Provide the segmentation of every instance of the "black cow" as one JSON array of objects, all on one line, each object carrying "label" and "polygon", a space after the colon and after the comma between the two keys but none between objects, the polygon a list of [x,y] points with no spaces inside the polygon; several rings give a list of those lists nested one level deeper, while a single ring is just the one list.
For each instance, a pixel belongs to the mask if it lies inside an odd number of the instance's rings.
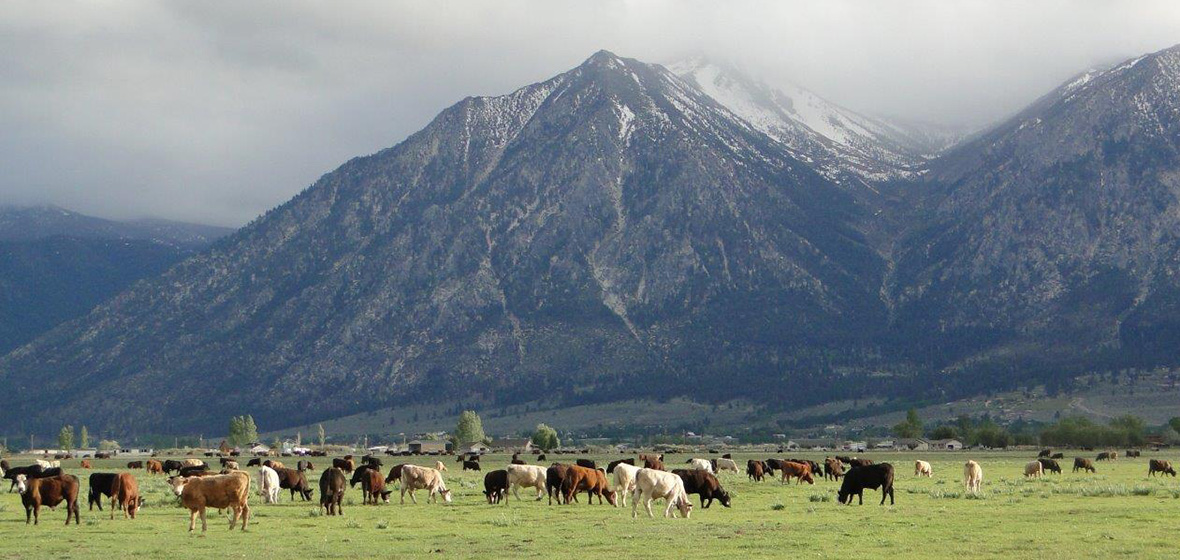
[{"label": "black cow", "polygon": [[183,477],[200,476],[208,471],[208,465],[197,465],[195,466],[188,466],[182,467],[179,471],[179,476]]},{"label": "black cow", "polygon": [[860,467],[872,465],[873,461],[869,459],[857,458],[851,458],[848,463],[853,467]]},{"label": "black cow", "polygon": [[577,459],[575,462],[576,465],[579,466],[592,469],[597,469],[596,463],[592,460],[586,459]]},{"label": "black cow", "polygon": [[314,470],[314,465],[309,461],[305,460],[301,460],[297,462],[297,471],[307,471]]},{"label": "black cow", "polygon": [[180,472],[184,465],[181,461],[173,460],[166,460],[162,462],[162,467],[165,474],[171,474],[172,471]]},{"label": "black cow", "polygon": [[506,505],[508,503],[506,498],[509,485],[507,471],[502,469],[488,472],[485,476],[484,481],[485,488],[484,492],[489,504],[494,504],[499,503],[502,499]]},{"label": "black cow", "polygon": [[607,473],[612,473],[617,465],[622,464],[627,464],[633,466],[635,465],[635,461],[632,457],[627,459],[623,459],[610,462],[606,470]]},{"label": "black cow", "polygon": [[29,478],[35,478],[45,471],[39,464],[28,465],[30,466],[4,467],[4,478],[11,480],[9,493],[16,487],[16,480],[17,476],[22,474]]},{"label": "black cow", "polygon": [[823,467],[817,462],[809,460],[799,459],[787,459],[788,462],[793,462],[798,463],[805,464],[809,465],[814,475],[820,475],[823,471]]},{"label": "black cow", "polygon": [[247,462],[247,467],[258,466],[262,466],[262,462],[261,458],[256,457],[251,459]]},{"label": "black cow", "polygon": [[1060,452],[1056,453],[1054,453],[1049,457],[1052,459],[1064,459],[1064,453]]},{"label": "black cow", "polygon": [[1077,457],[1074,462],[1073,471],[1075,473],[1079,470],[1084,470],[1091,473],[1096,473],[1096,469],[1093,465],[1093,462],[1089,459]]},{"label": "black cow", "polygon": [[676,469],[671,471],[683,480],[686,494],[696,494],[700,496],[702,508],[707,509],[712,503],[715,498],[725,507],[731,507],[730,495],[722,489],[716,477],[712,474],[702,470],[690,469]]},{"label": "black cow", "polygon": [[112,496],[112,485],[118,474],[114,473],[92,473],[89,478],[89,509],[93,510],[96,504],[101,512],[103,510],[102,503],[104,497],[109,498]]},{"label": "black cow", "polygon": [[892,465],[888,463],[883,463],[854,467],[845,474],[841,487],[838,492],[838,502],[851,505],[853,496],[858,497],[859,504],[863,506],[863,490],[868,489],[881,489],[882,495],[880,505],[884,505],[887,495],[892,506],[894,502],[894,470]]},{"label": "black cow", "polygon": [[365,463],[355,469],[349,482],[350,483],[350,487],[355,488],[357,484],[364,481],[367,476],[367,472],[370,470],[380,470],[371,464]]},{"label": "black cow", "polygon": [[481,471],[481,467],[479,461],[463,461],[463,465],[462,470],[465,471],[470,470],[477,471]]},{"label": "black cow", "polygon": [[1048,472],[1053,472],[1057,474],[1061,474],[1062,470],[1058,462],[1052,459],[1046,458],[1038,458],[1038,461],[1042,464],[1043,471]]},{"label": "black cow", "polygon": [[380,458],[370,455],[366,455],[362,457],[362,464],[372,465],[379,470],[384,466]]}]

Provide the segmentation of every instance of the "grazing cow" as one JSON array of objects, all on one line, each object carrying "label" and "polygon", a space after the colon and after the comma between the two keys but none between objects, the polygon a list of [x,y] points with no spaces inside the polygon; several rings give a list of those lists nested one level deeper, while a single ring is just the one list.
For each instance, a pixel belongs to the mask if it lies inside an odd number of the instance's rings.
[{"label": "grazing cow", "polygon": [[186,459],[182,462],[182,466],[187,467],[192,467],[199,466],[203,467],[207,469],[208,467],[207,463],[203,460],[192,458],[194,459]]},{"label": "grazing cow", "polygon": [[1141,456],[1141,451],[1137,450],[1127,450],[1125,453],[1125,457],[1131,458],[1132,457],[1136,457],[1136,458]]},{"label": "grazing cow", "polygon": [[663,498],[668,502],[663,517],[673,517],[672,509],[677,508],[684,518],[689,518],[693,506],[685,490],[683,479],[676,474],[647,468],[642,468],[636,474],[635,490],[633,492],[632,517],[636,518],[638,505],[642,502],[650,518],[654,516],[651,507],[651,503],[654,499]]},{"label": "grazing cow", "polygon": [[1024,476],[1027,478],[1039,478],[1044,475],[1044,469],[1040,460],[1027,463],[1024,470]]},{"label": "grazing cow", "polygon": [[756,482],[761,482],[765,475],[765,466],[762,461],[750,459],[747,463],[747,474],[750,479]]},{"label": "grazing cow", "polygon": [[665,468],[662,459],[649,457],[644,459],[644,468],[663,471]]},{"label": "grazing cow", "polygon": [[820,464],[816,462],[811,460],[794,458],[790,458],[786,460],[789,462],[799,463],[809,465],[813,474],[820,474],[823,468]]},{"label": "grazing cow", "polygon": [[343,470],[337,467],[332,467],[324,470],[319,483],[320,485],[321,497],[320,504],[329,516],[339,515],[343,515],[342,508],[343,497],[348,487],[347,479]]},{"label": "grazing cow", "polygon": [[592,469],[596,469],[598,467],[594,461],[586,459],[576,459],[575,464],[580,467]]},{"label": "grazing cow", "polygon": [[262,463],[260,458],[256,457],[254,457],[247,462],[247,467],[258,466],[262,466]]},{"label": "grazing cow", "polygon": [[112,497],[112,487],[114,480],[118,475],[114,473],[94,473],[89,476],[88,508],[92,511],[96,504],[101,512],[103,509],[102,503],[104,497]]},{"label": "grazing cow", "polygon": [[852,458],[845,456],[835,456],[835,460],[836,459],[844,464],[846,464],[852,466]]},{"label": "grazing cow", "polygon": [[825,461],[823,471],[825,479],[829,479],[837,481],[844,475],[844,463],[837,459],[830,457],[824,459]]},{"label": "grazing cow", "polygon": [[764,463],[766,468],[765,470],[767,475],[774,476],[776,470],[780,470],[782,463],[786,462],[785,460],[774,458],[768,458]]},{"label": "grazing cow", "polygon": [[240,470],[239,464],[235,461],[230,460],[226,462],[223,466],[224,466],[226,470],[234,471],[236,470]]},{"label": "grazing cow", "polygon": [[144,468],[144,461],[132,461],[127,463],[127,469],[140,469]]},{"label": "grazing cow", "polygon": [[462,470],[465,471],[471,470],[476,471],[481,471],[481,464],[477,461],[464,461],[463,464]]},{"label": "grazing cow", "polygon": [[209,472],[207,465],[194,465],[192,466],[188,466],[182,467],[179,471],[179,476],[184,477],[203,476],[203,473]]},{"label": "grazing cow", "polygon": [[626,507],[626,503],[628,495],[634,492],[635,488],[637,472],[641,469],[629,463],[618,463],[615,467],[613,474],[615,478],[615,488],[619,498],[621,507]]},{"label": "grazing cow", "polygon": [[315,470],[314,465],[309,461],[305,460],[301,460],[297,462],[297,470],[302,471],[311,471]]},{"label": "grazing cow", "polygon": [[385,484],[389,484],[397,482],[400,483],[401,473],[402,469],[405,464],[399,464],[392,466],[385,480]]},{"label": "grazing cow", "polygon": [[572,500],[573,495],[584,490],[588,495],[588,505],[593,504],[593,496],[598,496],[600,506],[602,503],[604,495],[611,506],[617,506],[616,493],[610,489],[605,472],[601,470],[574,465],[567,472],[562,484],[566,504]]},{"label": "grazing cow", "polygon": [[873,464],[873,461],[869,459],[857,458],[854,457],[849,460],[849,464],[853,467],[858,467],[867,466]]},{"label": "grazing cow", "polygon": [[710,473],[714,472],[712,463],[709,459],[691,458],[685,462],[689,465],[691,469],[700,470]]},{"label": "grazing cow", "polygon": [[88,460],[83,459],[80,464],[80,468],[85,469],[91,469],[92,467],[91,462]]},{"label": "grazing cow", "polygon": [[1101,461],[1112,460],[1112,452],[1101,452],[1096,456],[1096,461]]},{"label": "grazing cow", "polygon": [[814,484],[814,478],[809,464],[786,461],[780,463],[781,477],[782,483],[787,484],[791,478],[798,478],[798,485],[805,481],[810,484]]},{"label": "grazing cow", "polygon": [[156,474],[163,474],[163,467],[161,462],[157,460],[148,460],[145,464],[145,469],[149,475]]},{"label": "grazing cow", "polygon": [[264,503],[269,504],[274,504],[279,502],[280,488],[280,482],[279,477],[276,471],[266,466],[262,466],[258,472],[259,484]]},{"label": "grazing cow", "polygon": [[165,474],[169,474],[173,471],[179,472],[181,468],[185,466],[182,462],[174,460],[164,460],[162,466],[163,471]]},{"label": "grazing cow", "polygon": [[267,460],[262,463],[262,466],[267,466],[273,469],[278,469],[285,468],[285,466],[282,462],[275,460]]},{"label": "grazing cow", "polygon": [[448,470],[446,466],[442,461],[437,461],[436,459],[434,467],[435,469],[440,471],[441,472],[447,472]]},{"label": "grazing cow", "polygon": [[121,473],[114,478],[111,487],[111,505],[110,518],[114,519],[116,509],[122,510],[125,518],[135,519],[136,513],[140,505],[140,498],[137,481],[134,476],[129,473]]},{"label": "grazing cow", "polygon": [[976,462],[972,460],[968,460],[965,464],[964,469],[964,482],[967,490],[974,493],[978,493],[983,479],[982,467]]},{"label": "grazing cow", "polygon": [[546,455],[544,454],[539,454],[537,458],[537,461],[540,462],[544,462],[546,459]]},{"label": "grazing cow", "polygon": [[250,480],[249,475],[241,470],[230,474],[201,477],[170,477],[169,482],[175,495],[180,497],[182,504],[190,510],[190,532],[195,531],[195,522],[198,514],[202,521],[202,532],[207,531],[206,508],[230,509],[232,513],[229,528],[233,529],[238,519],[242,521],[242,531],[246,529],[250,511],[248,503]]},{"label": "grazing cow", "polygon": [[1038,455],[1038,458],[1049,458],[1051,454],[1051,449],[1045,449],[1041,450]]},{"label": "grazing cow", "polygon": [[1062,470],[1058,462],[1052,459],[1044,458],[1037,459],[1042,465],[1043,470],[1045,473],[1052,472],[1056,474],[1061,474]]},{"label": "grazing cow", "polygon": [[372,468],[366,470],[362,484],[362,490],[365,504],[379,505],[379,500],[388,503],[388,497],[390,493],[385,490],[385,486],[384,479],[379,468],[371,463],[369,464]]},{"label": "grazing cow", "polygon": [[739,471],[736,462],[731,459],[722,457],[724,458],[715,459],[714,470],[717,474],[723,470],[738,473]]},{"label": "grazing cow", "polygon": [[511,487],[514,495],[517,499],[521,499],[518,492],[519,488],[532,488],[536,490],[535,500],[540,501],[546,493],[547,468],[541,466],[533,465],[508,465],[506,472],[507,487]]},{"label": "grazing cow", "polygon": [[571,465],[558,463],[555,463],[546,469],[546,489],[549,499],[549,505],[552,505],[555,493],[559,504],[562,503],[562,496],[561,492],[562,486]]},{"label": "grazing cow", "polygon": [[625,464],[633,466],[635,465],[635,460],[631,458],[623,459],[610,462],[607,467],[606,472],[609,474],[613,473],[617,465],[621,464]]},{"label": "grazing cow", "polygon": [[333,460],[333,467],[341,469],[344,473],[352,473],[355,469],[355,465],[351,457],[343,459],[335,458]]},{"label": "grazing cow", "polygon": [[379,470],[383,465],[382,460],[378,457],[370,455],[366,455],[362,457],[362,464],[367,464],[375,467]]},{"label": "grazing cow", "polygon": [[61,474],[53,477],[29,479],[25,474],[18,474],[15,479],[16,484],[26,511],[26,525],[31,519],[34,524],[39,524],[39,512],[42,505],[53,508],[65,501],[67,505],[66,525],[68,526],[72,516],[76,525],[80,524],[80,510],[77,500],[80,484],[76,476]]},{"label": "grazing cow", "polygon": [[932,469],[931,464],[927,462],[922,460],[915,460],[915,476],[919,476],[932,477]]},{"label": "grazing cow", "polygon": [[1176,478],[1176,472],[1169,460],[1149,459],[1149,476],[1155,476],[1156,472],[1160,473],[1169,474]]},{"label": "grazing cow", "polygon": [[686,469],[676,469],[671,471],[683,480],[685,492],[689,494],[698,494],[700,498],[702,509],[708,509],[715,498],[725,507],[731,507],[731,496],[721,487],[717,478],[712,474],[700,470]]},{"label": "grazing cow", "polygon": [[851,505],[853,496],[857,496],[859,505],[863,505],[863,490],[868,489],[881,489],[882,496],[880,505],[884,505],[885,498],[888,497],[892,506],[894,502],[894,470],[892,465],[888,463],[883,463],[852,468],[845,475],[838,493],[838,502]]},{"label": "grazing cow", "polygon": [[404,504],[404,497],[408,491],[412,501],[416,505],[415,490],[422,489],[427,489],[429,493],[428,503],[432,501],[437,502],[437,496],[441,495],[448,505],[452,502],[451,492],[447,489],[440,471],[430,468],[407,464],[403,466],[401,474],[401,503]]},{"label": "grazing cow", "polygon": [[311,501],[311,496],[313,491],[308,482],[305,473],[300,471],[283,467],[275,468],[271,467],[279,477],[279,485],[281,489],[288,489],[290,492],[290,499],[293,501],[296,494],[300,495],[304,501]]},{"label": "grazing cow", "polygon": [[1074,459],[1073,471],[1071,471],[1075,473],[1079,470],[1083,470],[1092,473],[1096,473],[1096,470],[1091,460],[1078,457]]},{"label": "grazing cow", "polygon": [[1064,453],[1060,452],[1051,455],[1050,459],[1064,459]]},{"label": "grazing cow", "polygon": [[509,485],[509,475],[507,470],[500,469],[491,471],[485,474],[484,483],[485,488],[484,493],[489,504],[496,504],[502,501],[507,505],[507,493]]}]

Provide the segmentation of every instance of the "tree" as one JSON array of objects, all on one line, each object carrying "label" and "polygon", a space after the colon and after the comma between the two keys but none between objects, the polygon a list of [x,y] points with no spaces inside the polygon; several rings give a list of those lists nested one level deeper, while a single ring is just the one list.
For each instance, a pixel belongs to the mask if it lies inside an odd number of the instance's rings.
[{"label": "tree", "polygon": [[68,451],[68,450],[73,449],[74,437],[74,428],[70,425],[66,425],[61,428],[58,437],[58,444],[60,449]]},{"label": "tree", "polygon": [[915,409],[911,408],[907,412],[906,420],[895,425],[893,429],[895,435],[902,438],[915,438],[922,435],[922,423]]},{"label": "tree", "polygon": [[1168,421],[1168,425],[1176,432],[1180,433],[1180,417],[1173,417]]},{"label": "tree", "polygon": [[322,424],[317,424],[318,440],[319,447],[322,448],[325,446],[326,439],[326,435],[325,430]]},{"label": "tree", "polygon": [[244,432],[243,434],[247,443],[259,441],[259,436],[257,427],[251,415],[246,415],[244,421]]},{"label": "tree", "polygon": [[955,427],[950,425],[942,425],[935,428],[930,434],[932,439],[954,439],[958,438],[958,433]]},{"label": "tree", "polygon": [[480,442],[487,438],[482,427],[482,422],[479,416],[473,411],[468,410],[462,412],[459,417],[458,423],[455,432],[455,437],[458,443],[462,444],[474,442]]},{"label": "tree", "polygon": [[102,451],[106,451],[117,450],[121,447],[118,441],[111,440],[101,440],[98,444],[98,449]]},{"label": "tree", "polygon": [[294,441],[294,446],[297,447],[302,447],[301,432],[297,431]]},{"label": "tree", "polygon": [[543,423],[537,425],[535,430],[531,438],[533,444],[538,447],[547,452],[560,446],[560,442],[556,430]]},{"label": "tree", "polygon": [[237,447],[258,441],[259,438],[256,426],[251,416],[248,415],[244,416],[234,416],[230,420],[228,440],[231,445]]},{"label": "tree", "polygon": [[227,439],[230,445],[237,447],[243,443],[242,439],[243,425],[241,417],[235,416],[230,418]]},{"label": "tree", "polygon": [[79,447],[84,449],[89,447],[89,436],[87,427],[84,424],[81,428],[79,435]]}]

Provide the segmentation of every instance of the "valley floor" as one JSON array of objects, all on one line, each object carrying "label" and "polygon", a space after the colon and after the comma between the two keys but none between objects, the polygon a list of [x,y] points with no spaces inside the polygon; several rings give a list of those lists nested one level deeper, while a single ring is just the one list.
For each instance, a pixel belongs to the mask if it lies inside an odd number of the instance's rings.
[{"label": "valley floor", "polygon": [[[873,453],[861,455],[896,466],[896,505],[878,506],[879,492],[866,491],[864,506],[836,504],[836,483],[819,480],[814,486],[751,481],[743,474],[722,473],[722,485],[735,495],[733,507],[701,509],[697,499],[690,519],[632,518],[630,510],[582,503],[565,506],[511,499],[507,505],[488,505],[482,494],[482,472],[458,472],[454,457],[443,458],[451,471],[444,475],[456,498],[453,505],[416,504],[399,505],[396,491],[387,505],[361,507],[359,488],[346,494],[343,518],[319,516],[315,502],[290,501],[285,491],[280,505],[263,505],[256,494],[251,499],[253,514],[248,532],[227,531],[225,519],[211,514],[208,534],[187,534],[188,512],[178,507],[162,476],[150,477],[137,470],[147,504],[137,520],[109,519],[109,513],[86,510],[87,472],[74,459],[62,465],[82,480],[82,525],[63,528],[64,508],[43,512],[40,526],[27,525],[18,494],[0,492],[0,559],[69,558],[351,558],[384,557],[498,558],[643,557],[666,558],[750,558],[778,556],[800,558],[946,558],[960,554],[975,558],[1074,558],[1089,557],[1176,558],[1175,522],[1180,518],[1180,478],[1147,478],[1147,457],[1098,464],[1098,475],[1066,473],[1029,481],[1022,476],[1029,452],[945,452],[941,453]],[[984,472],[983,489],[977,500],[963,492],[962,464],[968,457],[981,462]],[[914,478],[913,459],[926,459],[933,464],[934,478]],[[487,456],[483,461],[484,469],[503,468],[506,456]],[[114,471],[124,460],[98,461],[95,471]],[[739,464],[766,454],[734,453]],[[688,456],[667,456],[669,469],[684,462]],[[414,457],[409,462],[433,466],[434,457]],[[822,454],[803,453],[800,457],[822,460]],[[319,470],[309,477],[318,489]],[[601,462],[620,456],[591,456]],[[29,461],[8,457],[13,466]],[[1165,454],[1149,454],[1153,457],[1176,459]],[[400,458],[385,458],[387,467]]]}]

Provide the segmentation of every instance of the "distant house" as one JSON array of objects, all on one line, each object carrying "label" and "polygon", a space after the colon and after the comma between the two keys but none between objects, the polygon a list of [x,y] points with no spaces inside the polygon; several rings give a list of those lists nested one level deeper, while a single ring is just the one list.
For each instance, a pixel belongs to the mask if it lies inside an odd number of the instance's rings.
[{"label": "distant house", "polygon": [[451,442],[444,440],[415,440],[407,443],[407,448],[410,453],[415,455],[430,454],[441,454],[452,450],[453,446]]},{"label": "distant house", "polygon": [[790,450],[826,450],[833,449],[837,443],[833,440],[829,439],[799,439],[797,440],[789,440],[785,447]]},{"label": "distant house", "polygon": [[956,439],[943,439],[939,440],[933,440],[929,441],[929,449],[936,450],[946,450],[950,451],[957,450],[962,450],[963,446],[962,442]]},{"label": "distant house", "polygon": [[897,450],[906,451],[925,451],[930,449],[930,445],[928,441],[920,438],[899,438],[893,442],[893,448]]},{"label": "distant house", "polygon": [[865,452],[867,449],[867,442],[863,441],[845,441],[842,445],[842,449],[846,451],[859,452]]},{"label": "distant house", "polygon": [[490,444],[491,449],[497,452],[531,452],[534,448],[530,438],[504,438],[500,439],[493,439]]},{"label": "distant house", "polygon": [[462,454],[485,454],[491,452],[492,448],[482,442],[471,442],[460,445],[458,448],[457,453]]},{"label": "distant house", "polygon": [[249,444],[248,449],[249,452],[255,454],[268,454],[272,448],[262,443],[256,443]]},{"label": "distant house", "polygon": [[878,449],[893,449],[895,446],[895,442],[892,440],[882,440],[873,444],[873,448]]}]

